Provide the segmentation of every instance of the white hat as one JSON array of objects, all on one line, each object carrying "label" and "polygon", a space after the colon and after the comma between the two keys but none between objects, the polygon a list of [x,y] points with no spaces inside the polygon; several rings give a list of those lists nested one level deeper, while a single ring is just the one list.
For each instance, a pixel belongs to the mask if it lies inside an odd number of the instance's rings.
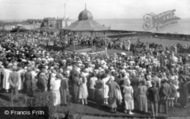
[{"label": "white hat", "polygon": [[112,76],[110,76],[110,80],[113,81],[116,79]]},{"label": "white hat", "polygon": [[110,70],[114,70],[114,67],[112,66],[111,65]]},{"label": "white hat", "polygon": [[120,54],[125,56],[127,54],[123,52]]},{"label": "white hat", "polygon": [[152,87],[151,81],[147,81],[147,87]]}]

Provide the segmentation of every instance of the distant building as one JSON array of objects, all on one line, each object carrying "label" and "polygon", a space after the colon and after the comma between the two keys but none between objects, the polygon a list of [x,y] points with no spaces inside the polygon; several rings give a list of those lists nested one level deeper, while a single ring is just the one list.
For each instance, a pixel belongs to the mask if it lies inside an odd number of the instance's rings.
[{"label": "distant building", "polygon": [[43,20],[41,19],[27,19],[25,22],[29,24],[37,24],[42,23]]},{"label": "distant building", "polygon": [[42,22],[41,27],[45,27],[57,29],[63,28],[67,26],[68,26],[68,24],[70,20],[62,18],[44,18]]},{"label": "distant building", "polygon": [[37,23],[33,24],[22,24],[21,26],[26,29],[29,30],[35,30],[40,28],[41,26],[41,24],[40,23]]},{"label": "distant building", "polygon": [[15,28],[15,25],[7,25],[2,28],[3,29],[9,31]]}]

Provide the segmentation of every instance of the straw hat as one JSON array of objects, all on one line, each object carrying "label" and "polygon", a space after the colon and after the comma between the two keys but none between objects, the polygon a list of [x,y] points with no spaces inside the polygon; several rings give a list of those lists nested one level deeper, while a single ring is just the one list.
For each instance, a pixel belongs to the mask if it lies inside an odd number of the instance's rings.
[{"label": "straw hat", "polygon": [[63,75],[59,73],[56,75],[57,80],[58,79],[63,79]]},{"label": "straw hat", "polygon": [[112,76],[110,76],[110,80],[113,81],[116,79]]},{"label": "straw hat", "polygon": [[152,87],[152,81],[147,81],[147,87]]},{"label": "straw hat", "polygon": [[19,68],[15,65],[12,67],[13,71],[15,71]]},{"label": "straw hat", "polygon": [[124,82],[123,81],[124,85],[129,86],[130,85],[130,81],[127,79],[123,80]]}]

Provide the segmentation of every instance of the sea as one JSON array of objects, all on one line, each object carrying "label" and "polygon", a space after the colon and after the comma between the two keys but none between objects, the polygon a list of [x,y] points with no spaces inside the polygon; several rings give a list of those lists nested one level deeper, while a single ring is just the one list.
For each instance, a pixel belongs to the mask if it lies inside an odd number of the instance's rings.
[{"label": "sea", "polygon": [[104,26],[109,27],[113,30],[119,30],[136,31],[146,31],[151,32],[162,33],[179,34],[183,34],[190,35],[190,18],[188,19],[183,19],[177,20],[179,21],[175,24],[168,26],[167,26],[163,29],[159,30],[159,31],[154,28],[149,30],[144,30],[143,28],[144,20],[142,19],[107,19],[95,20],[102,25],[106,25]]},{"label": "sea", "polygon": [[[95,19],[96,21],[102,25],[107,26],[105,27],[109,27],[113,30],[118,30],[135,31],[145,31],[149,32],[164,33],[179,34],[183,34],[190,35],[190,18],[183,18],[185,19],[181,18],[181,19],[177,21],[177,23],[170,26],[167,26],[163,29],[159,30],[159,31],[154,28],[149,30],[147,30],[143,29],[143,26],[144,22],[143,18],[141,19]],[[71,22],[68,24],[70,24],[77,20],[71,19]],[[8,21],[14,21],[12,20],[5,20]],[[18,21],[20,20],[15,20]],[[21,19],[20,21],[22,21]]]}]

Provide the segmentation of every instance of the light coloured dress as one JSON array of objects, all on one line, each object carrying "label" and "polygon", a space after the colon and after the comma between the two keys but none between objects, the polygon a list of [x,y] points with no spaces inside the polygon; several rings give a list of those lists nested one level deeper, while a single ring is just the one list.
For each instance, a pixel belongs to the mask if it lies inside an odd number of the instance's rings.
[{"label": "light coloured dress", "polygon": [[10,75],[12,71],[8,69],[4,69],[3,77],[4,75],[3,80],[3,89],[7,90],[10,89],[10,83],[8,81]]},{"label": "light coloured dress", "polygon": [[125,86],[123,90],[124,94],[125,108],[127,110],[133,110],[134,108],[134,104],[133,95],[133,91],[134,93],[132,86]]},{"label": "light coloured dress", "polygon": [[36,84],[37,82],[37,77],[36,79],[37,73],[35,71],[31,71],[32,77],[33,90],[36,90],[37,88]]},{"label": "light coloured dress", "polygon": [[52,81],[51,86],[54,97],[54,106],[58,106],[57,105],[61,104],[60,90],[61,82],[61,80],[59,79]]},{"label": "light coloured dress", "polygon": [[102,79],[103,85],[103,96],[104,98],[108,98],[109,96],[108,97],[109,90],[109,86],[106,84],[109,80],[110,76],[108,76]]},{"label": "light coloured dress", "polygon": [[148,110],[147,97],[146,93],[147,95],[147,87],[144,85],[139,85],[138,88],[137,97],[139,108],[140,111],[147,112]]},{"label": "light coloured dress", "polygon": [[86,99],[88,96],[87,84],[87,80],[85,76],[82,76],[82,78],[80,78],[81,83],[82,82],[79,88],[79,99]]},{"label": "light coloured dress", "polygon": [[20,69],[18,72],[19,76],[19,81],[18,90],[22,90],[23,88],[23,80],[22,76],[26,71],[24,69]]}]

